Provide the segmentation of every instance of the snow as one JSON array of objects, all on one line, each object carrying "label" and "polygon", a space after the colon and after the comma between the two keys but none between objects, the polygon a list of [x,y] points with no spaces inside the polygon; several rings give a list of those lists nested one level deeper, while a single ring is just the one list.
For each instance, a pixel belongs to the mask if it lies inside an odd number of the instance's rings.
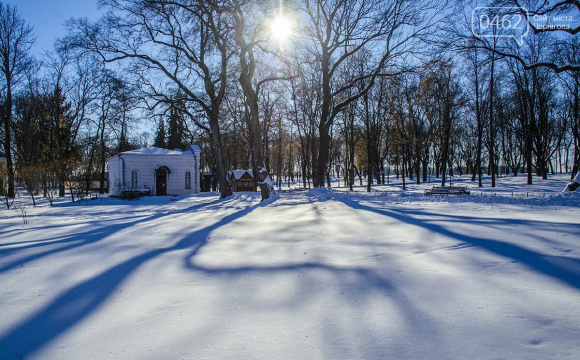
[{"label": "snow", "polygon": [[179,149],[172,150],[168,149],[154,147],[150,147],[144,148],[128,151],[121,153],[124,155],[158,155],[165,156],[172,155],[183,156],[183,155],[187,156],[191,156],[193,151],[200,152],[198,145],[191,145],[189,151],[183,151]]},{"label": "snow", "polygon": [[196,153],[200,153],[201,151],[200,147],[197,145],[192,144],[191,146],[190,144],[190,151]]},{"label": "snow", "polygon": [[232,170],[232,172],[234,175],[235,179],[241,179],[242,176],[246,173],[248,173],[249,176],[253,178],[253,171],[249,170]]},{"label": "snow", "polygon": [[[262,203],[259,193],[240,193],[221,201],[218,194],[171,197],[147,197],[132,201],[101,199],[72,204],[68,199],[58,199],[52,208],[45,204],[28,210],[29,223],[24,225],[19,210],[0,210],[0,359],[18,359],[17,354],[27,360],[75,358],[80,359],[509,359],[543,358],[577,359],[580,351],[580,226],[577,215],[580,198],[576,193],[560,193],[568,178],[562,175],[527,188],[520,185],[522,179],[502,178],[497,189],[479,189],[483,194],[453,197],[423,196],[419,186],[410,191],[348,192],[343,189],[320,189],[282,194]],[[511,196],[512,191],[523,195],[532,188],[534,197]]]},{"label": "snow", "polygon": [[573,180],[567,184],[566,188],[562,191],[566,193],[567,192],[576,191],[576,190],[580,184],[580,172],[578,172]]}]

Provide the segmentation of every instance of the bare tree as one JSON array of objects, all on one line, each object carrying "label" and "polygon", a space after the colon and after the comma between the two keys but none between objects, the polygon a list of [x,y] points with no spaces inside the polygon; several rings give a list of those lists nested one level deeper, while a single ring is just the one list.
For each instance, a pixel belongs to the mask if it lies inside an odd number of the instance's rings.
[{"label": "bare tree", "polygon": [[451,162],[452,145],[451,144],[453,127],[459,115],[459,110],[465,101],[462,95],[462,90],[458,82],[454,73],[454,65],[448,61],[434,60],[427,68],[429,69],[422,80],[421,85],[424,93],[428,96],[431,108],[434,110],[432,114],[436,120],[438,125],[436,130],[438,145],[441,150],[441,157],[440,162],[442,177],[441,185],[444,186],[446,182],[448,173],[452,169],[449,165]]},{"label": "bare tree", "polygon": [[45,120],[41,96],[38,93],[38,89],[30,85],[30,89],[16,97],[14,101],[14,121],[13,125],[15,152],[16,167],[18,176],[32,197],[34,206],[36,205],[34,196],[34,192],[38,189],[41,183],[42,173],[42,168],[45,140]]},{"label": "bare tree", "polygon": [[[520,123],[517,129],[518,135],[524,142],[523,150],[528,176],[528,184],[532,184],[534,166],[536,170],[536,174],[546,178],[550,159],[559,146],[565,131],[562,117],[556,111],[556,97],[558,93],[552,72],[546,67],[542,67],[525,70],[517,60],[510,58],[507,64],[512,78],[513,96],[517,117]],[[549,34],[543,34],[534,38],[532,42],[526,43],[526,46],[517,49],[518,56],[527,61],[533,61],[549,48],[551,42]]]},{"label": "bare tree", "polygon": [[[580,168],[580,70],[566,72],[560,75],[560,82],[563,86],[565,90],[565,95],[566,111],[569,115],[570,121],[570,130],[572,139],[569,140],[574,144],[573,164],[572,166],[571,181],[575,178],[577,173]],[[580,62],[580,39],[577,38],[565,43],[565,46],[559,46],[559,54],[567,63],[572,63]]]},{"label": "bare tree", "polygon": [[264,135],[261,128],[259,100],[262,87],[269,82],[279,80],[286,80],[290,78],[280,70],[266,66],[266,59],[277,61],[269,56],[268,42],[270,35],[266,29],[267,23],[261,20],[261,16],[272,11],[262,2],[242,0],[232,0],[230,1],[209,1],[213,9],[220,14],[227,14],[234,30],[233,38],[237,48],[238,61],[239,83],[242,89],[246,105],[249,111],[250,121],[250,141],[252,148],[254,174],[261,192],[262,200],[268,199],[272,190],[271,180],[269,176],[266,161],[265,149],[263,145]]},{"label": "bare tree", "polygon": [[[404,71],[408,64],[406,61],[420,50],[419,41],[424,36],[439,14],[440,6],[438,1],[376,0],[334,0],[330,1],[312,0],[297,1],[300,11],[308,20],[303,32],[306,36],[304,46],[321,71],[322,106],[318,129],[320,144],[318,151],[314,176],[315,187],[323,186],[329,158],[330,142],[330,129],[337,115],[351,103],[362,97],[375,83],[376,77],[389,76]],[[363,51],[373,55],[367,58],[368,63],[367,70],[362,74],[339,82],[339,70],[346,65],[349,59]]]},{"label": "bare tree", "polygon": [[32,29],[19,15],[15,6],[5,5],[0,2],[0,72],[3,78],[0,87],[0,115],[2,119],[4,134],[3,140],[7,166],[7,196],[13,198],[15,194],[14,183],[14,166],[12,156],[12,138],[13,92],[23,78],[27,69],[31,64],[32,60],[29,56],[30,49],[34,42],[32,34]]},{"label": "bare tree", "polygon": [[[91,148],[89,156],[88,167],[90,170],[93,166],[93,162],[96,161],[95,171],[98,172],[99,188],[99,193],[103,194],[105,190],[105,181],[106,159],[112,155],[112,149],[116,149],[120,152],[131,150],[128,137],[128,129],[131,117],[130,113],[136,107],[135,90],[125,81],[109,70],[103,69],[101,76],[97,85],[98,89],[98,94],[95,100],[92,113],[93,117],[92,122],[95,127],[94,134],[90,135],[95,138],[90,144]],[[93,177],[92,171],[88,171],[86,181],[87,183],[86,190],[89,191],[89,182]],[[116,141],[116,146],[111,145]]]},{"label": "bare tree", "polygon": [[47,74],[44,83],[44,103],[49,121],[48,128],[49,135],[48,144],[49,159],[55,171],[59,189],[59,196],[65,196],[65,187],[69,177],[76,168],[80,148],[77,142],[82,127],[88,119],[89,106],[97,97],[99,93],[98,83],[100,79],[101,65],[89,57],[77,57],[65,50],[60,50],[49,58]]},{"label": "bare tree", "polygon": [[290,119],[298,134],[298,139],[300,146],[300,167],[302,175],[302,183],[304,188],[311,186],[309,174],[312,172],[313,162],[316,156],[316,130],[318,126],[318,121],[320,117],[320,108],[322,95],[319,84],[320,80],[320,76],[317,69],[307,66],[301,66],[301,64],[296,64],[294,70],[297,75],[288,82],[289,87]]},{"label": "bare tree", "polygon": [[475,116],[476,124],[476,134],[477,138],[476,149],[476,158],[475,158],[471,181],[475,181],[477,175],[478,183],[478,187],[482,187],[482,157],[483,139],[484,127],[482,101],[482,97],[483,97],[481,68],[483,62],[480,57],[480,49],[474,48],[466,52],[469,63],[470,70],[473,70],[473,92],[471,101],[473,105],[473,112]]}]

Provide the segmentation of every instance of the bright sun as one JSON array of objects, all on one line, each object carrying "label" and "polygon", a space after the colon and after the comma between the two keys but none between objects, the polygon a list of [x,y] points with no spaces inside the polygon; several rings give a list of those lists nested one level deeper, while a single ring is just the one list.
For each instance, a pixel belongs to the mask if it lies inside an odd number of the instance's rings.
[{"label": "bright sun", "polygon": [[270,28],[271,33],[274,38],[281,42],[285,41],[291,36],[292,30],[292,25],[289,19],[279,14],[275,19],[271,21]]}]

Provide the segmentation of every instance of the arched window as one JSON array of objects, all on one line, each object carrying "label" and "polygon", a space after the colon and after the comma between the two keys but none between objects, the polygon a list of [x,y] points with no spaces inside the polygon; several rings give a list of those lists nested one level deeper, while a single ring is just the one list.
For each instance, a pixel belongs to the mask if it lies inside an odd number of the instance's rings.
[{"label": "arched window", "polygon": [[138,188],[139,186],[139,177],[138,170],[132,170],[131,175],[131,187],[134,188]]},{"label": "arched window", "polygon": [[191,189],[191,173],[190,171],[186,171],[185,174],[185,188],[187,189]]}]

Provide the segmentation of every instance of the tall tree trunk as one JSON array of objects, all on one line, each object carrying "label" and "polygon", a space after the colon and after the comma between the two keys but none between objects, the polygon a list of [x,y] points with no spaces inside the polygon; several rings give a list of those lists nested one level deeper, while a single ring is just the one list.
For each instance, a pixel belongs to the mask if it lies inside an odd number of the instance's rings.
[{"label": "tall tree trunk", "polygon": [[[491,66],[490,73],[489,98],[489,156],[491,175],[491,187],[495,187],[496,170],[495,167],[495,141],[494,114],[493,109],[494,101],[493,103],[494,95],[494,82],[495,58],[495,54],[496,53],[492,52]],[[495,40],[494,42],[494,50],[495,48]]]},{"label": "tall tree trunk", "polygon": [[[232,195],[232,190],[231,185],[227,178],[223,153],[223,147],[221,143],[221,136],[219,126],[219,121],[216,117],[210,120],[210,126],[212,142],[215,153],[216,159],[216,169],[218,181],[220,185],[220,198],[225,198]],[[211,114],[214,115],[217,117],[217,114]]]},{"label": "tall tree trunk", "polygon": [[478,187],[482,188],[482,168],[481,164],[482,160],[483,134],[483,125],[481,117],[480,103],[479,82],[479,65],[477,55],[477,49],[475,49],[475,87],[476,97],[475,102],[476,110],[477,132],[476,162],[473,167],[474,171],[472,177],[472,181],[474,181],[476,177],[476,173],[477,171],[478,183]]},{"label": "tall tree trunk", "polygon": [[267,200],[270,196],[270,186],[268,172],[264,157],[262,145],[262,135],[259,117],[258,96],[258,90],[254,88],[253,80],[256,68],[255,58],[253,50],[257,43],[246,43],[244,31],[246,30],[245,19],[241,9],[236,9],[234,17],[236,23],[234,39],[239,48],[239,57],[240,69],[239,82],[241,86],[245,97],[245,101],[250,113],[250,133],[252,140],[252,147],[254,176],[257,182],[261,192],[262,200]]},{"label": "tall tree trunk", "polygon": [[278,169],[277,176],[277,180],[278,188],[282,188],[282,172],[283,162],[282,153],[283,149],[282,142],[282,124],[280,120],[278,124],[279,125],[278,132],[278,140],[279,144],[278,149],[278,161],[277,165]]},{"label": "tall tree trunk", "polygon": [[405,154],[405,150],[403,147],[402,156],[402,168],[401,170],[402,174],[401,179],[402,177],[402,189],[405,190],[406,190],[406,182],[405,184],[406,179],[405,170],[406,158]]},{"label": "tall tree trunk", "polygon": [[4,135],[4,151],[6,158],[7,182],[7,191],[6,196],[13,198],[15,197],[15,177],[14,166],[12,158],[12,152],[11,148],[12,140],[11,134],[12,112],[12,96],[11,85],[12,84],[8,83],[6,91],[6,99],[3,105],[3,109]]},{"label": "tall tree trunk", "polygon": [[[573,120],[572,131],[574,147],[574,154],[572,168],[571,181],[575,178],[577,173],[580,168],[580,72],[576,72],[574,79],[574,85],[573,116]],[[568,165],[565,166],[568,168]]]}]

